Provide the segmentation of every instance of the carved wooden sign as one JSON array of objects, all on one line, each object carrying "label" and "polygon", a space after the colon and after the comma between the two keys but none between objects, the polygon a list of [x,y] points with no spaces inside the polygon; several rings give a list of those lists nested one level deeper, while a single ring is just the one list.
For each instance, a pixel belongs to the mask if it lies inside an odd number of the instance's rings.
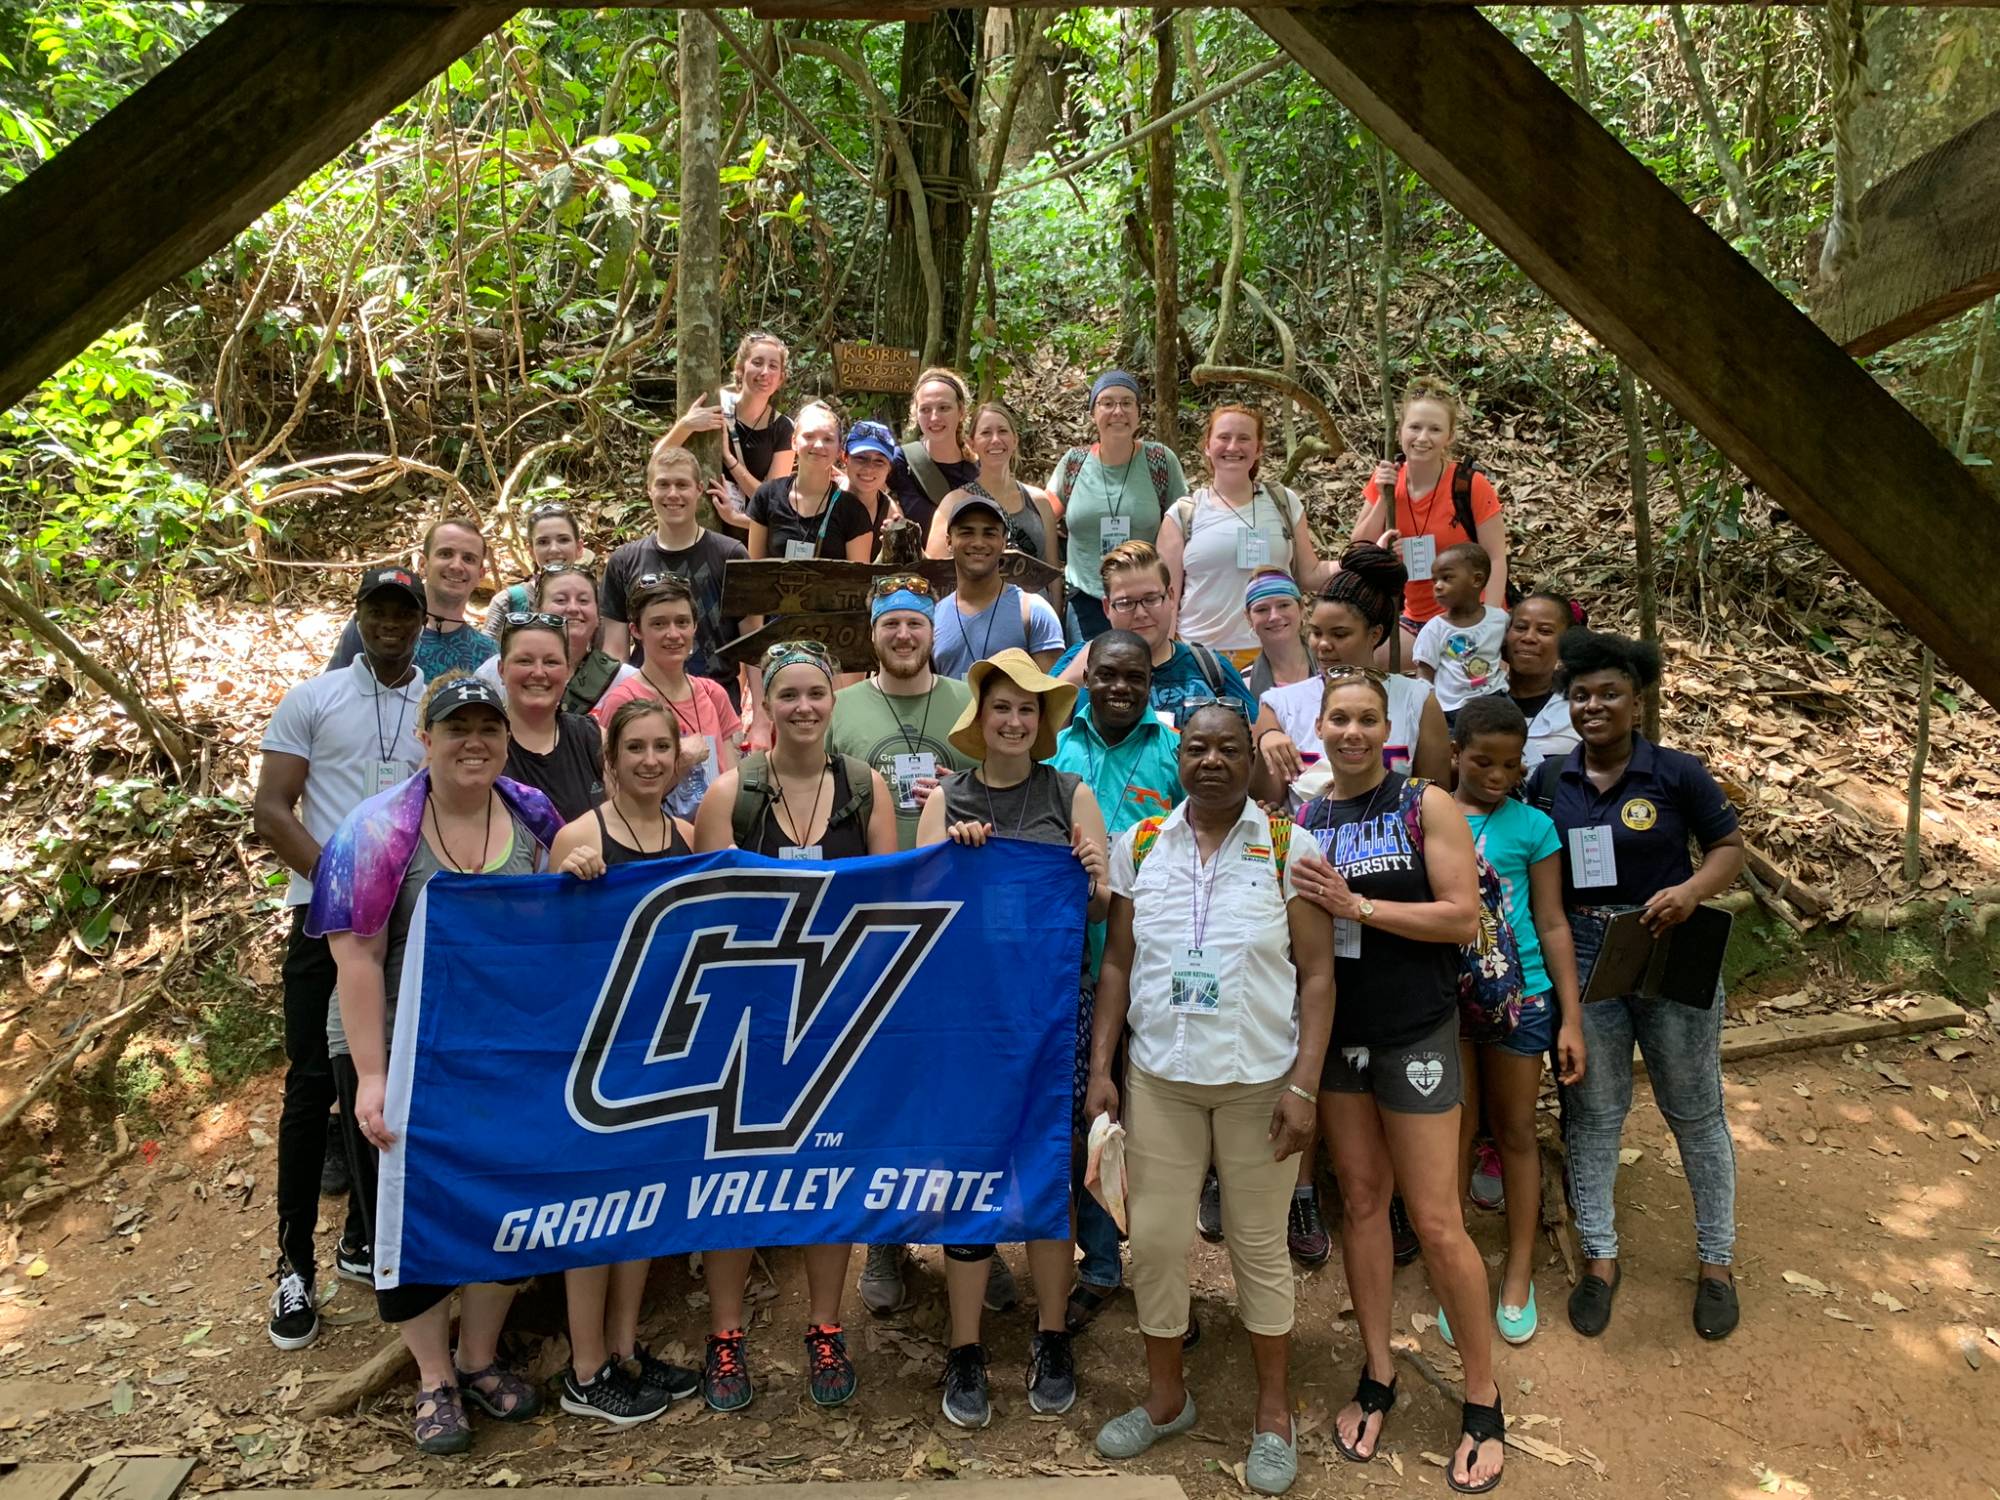
[{"label": "carved wooden sign", "polygon": [[901,349],[860,342],[836,341],[833,346],[835,385],[838,390],[906,394],[913,389],[921,367],[919,354]]},{"label": "carved wooden sign", "polygon": [[[792,639],[820,640],[844,670],[872,671],[874,667],[868,612],[870,587],[875,578],[914,571],[928,580],[940,599],[954,587],[954,569],[950,559],[926,559],[913,568],[883,564],[823,559],[798,561],[766,560],[729,560],[724,571],[722,613],[727,617],[766,616],[767,624],[719,648],[726,660],[755,664],[769,644]],[[1034,556],[1009,549],[1003,556],[1000,571],[1003,580],[1031,590],[1043,588],[1061,576],[1061,570]]]}]

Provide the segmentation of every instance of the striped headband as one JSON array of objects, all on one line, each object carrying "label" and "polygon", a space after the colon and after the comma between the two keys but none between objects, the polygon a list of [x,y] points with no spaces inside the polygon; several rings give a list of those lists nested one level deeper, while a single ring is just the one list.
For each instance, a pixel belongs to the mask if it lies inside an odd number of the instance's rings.
[{"label": "striped headband", "polygon": [[1290,573],[1273,570],[1260,573],[1253,577],[1246,589],[1245,600],[1245,610],[1264,600],[1279,597],[1302,601],[1302,592]]}]

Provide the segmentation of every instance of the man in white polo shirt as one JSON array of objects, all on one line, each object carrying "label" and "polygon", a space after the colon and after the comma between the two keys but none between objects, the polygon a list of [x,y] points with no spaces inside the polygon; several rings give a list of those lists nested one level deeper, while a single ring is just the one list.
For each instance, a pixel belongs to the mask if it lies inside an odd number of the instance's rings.
[{"label": "man in white polo shirt", "polygon": [[[261,745],[262,761],[254,803],[254,828],[291,872],[286,900],[292,919],[283,971],[284,1027],[288,1065],[279,1130],[276,1198],[280,1258],[268,1332],[280,1349],[302,1349],[317,1337],[314,1243],[320,1184],[335,1088],[328,1057],[325,1025],[337,974],[326,940],[306,937],[302,926],[320,848],[350,811],[373,794],[408,778],[421,764],[422,748],[414,733],[425,680],[412,661],[426,619],[424,586],[414,573],[399,566],[365,572],[357,589],[355,619],[363,650],[352,662],[292,687],[276,709]],[[346,1232],[335,1257],[339,1274],[372,1284],[372,1255],[351,1200]]]}]

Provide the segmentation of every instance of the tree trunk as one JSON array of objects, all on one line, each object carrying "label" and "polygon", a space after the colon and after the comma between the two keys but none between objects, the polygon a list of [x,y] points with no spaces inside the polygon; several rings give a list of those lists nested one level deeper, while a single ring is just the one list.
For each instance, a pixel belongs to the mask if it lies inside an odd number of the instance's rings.
[{"label": "tree trunk", "polygon": [[967,366],[977,298],[977,279],[983,270],[991,276],[990,226],[994,192],[1004,169],[1011,134],[1022,95],[1035,77],[1042,49],[1044,12],[1031,9],[1020,13],[1020,23],[1012,29],[1018,45],[1011,64],[1007,90],[992,130],[982,196],[975,209],[975,222],[966,278],[968,284],[956,327],[953,356],[955,366]]},{"label": "tree trunk", "polygon": [[[678,273],[675,296],[676,348],[676,401],[683,413],[705,392],[713,400],[722,376],[720,312],[721,217],[719,180],[721,124],[718,42],[715,28],[694,22],[692,15],[683,12],[678,37],[681,113],[678,251]],[[721,434],[702,432],[689,441],[710,475],[719,470]]]},{"label": "tree trunk", "polygon": [[1745,239],[1744,253],[1761,271],[1765,264],[1752,207],[1748,181],[1734,153],[1732,139],[1724,127],[1682,6],[1677,4],[1668,6],[1680,56],[1703,120],[1711,150],[1725,184],[1737,235]]},{"label": "tree trunk", "polygon": [[[1173,132],[1163,130],[1148,140],[1149,211],[1153,242],[1155,301],[1154,377],[1154,428],[1158,441],[1178,449],[1179,350],[1178,246],[1175,226],[1176,164]],[[1155,62],[1150,104],[1154,119],[1172,111],[1177,58],[1170,9],[1156,8],[1152,13]]]},{"label": "tree trunk", "polygon": [[[904,22],[897,113],[914,155],[926,199],[932,252],[941,280],[943,306],[938,309],[937,326],[956,330],[964,288],[962,275],[972,212],[964,186],[973,178],[968,112],[975,87],[972,59],[978,36],[977,12],[955,8],[938,12],[933,19]],[[927,364],[943,358],[942,340],[927,340],[928,312],[924,270],[917,247],[918,227],[911,205],[900,197],[891,197],[888,221],[889,240],[883,304],[884,338],[892,344],[921,350]]]}]

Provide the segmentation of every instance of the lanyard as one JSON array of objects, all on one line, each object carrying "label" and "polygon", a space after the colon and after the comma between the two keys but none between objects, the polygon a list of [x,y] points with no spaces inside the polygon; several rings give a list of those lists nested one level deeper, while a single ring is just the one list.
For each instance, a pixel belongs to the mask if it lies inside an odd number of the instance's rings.
[{"label": "lanyard", "polygon": [[[1121,515],[1120,507],[1125,497],[1126,486],[1133,463],[1143,456],[1144,448],[1143,441],[1136,441],[1132,455],[1121,468],[1119,482],[1114,496],[1107,485],[1106,510],[1114,519]],[[1095,453],[1101,473],[1108,475],[1109,469],[1099,453]],[[1114,498],[1118,503],[1113,503]]]},{"label": "lanyard", "polygon": [[[1139,754],[1135,751],[1130,759],[1123,784],[1116,798],[1103,806],[1107,819],[1115,817],[1118,809],[1122,808],[1133,784],[1136,773]],[[1087,764],[1093,795],[1097,792],[1099,768],[1110,759],[1115,747],[1106,744],[1102,755],[1091,753],[1086,745]],[[1126,736],[1128,742],[1142,727],[1136,723]]]},{"label": "lanyard", "polygon": [[[1011,835],[1001,835],[999,828],[993,798],[993,787],[984,780],[984,769],[982,765],[979,775],[980,783],[985,792],[989,815],[988,821],[993,827],[996,836],[1019,838],[1025,825],[1028,809],[1028,792],[1038,766],[1031,766],[1029,776],[1016,785],[1020,793],[1020,806],[1014,830]],[[1016,788],[1003,788],[1010,791]]]},{"label": "lanyard", "polygon": [[1201,949],[1206,928],[1213,909],[1214,887],[1223,863],[1223,853],[1233,837],[1234,829],[1219,843],[1211,860],[1206,883],[1202,879],[1199,837],[1190,821],[1188,825],[1191,846],[1192,878],[1190,892],[1191,948]]},{"label": "lanyard", "polygon": [[[385,740],[383,733],[380,698],[388,688],[377,679],[370,699],[374,714],[376,739],[378,747],[378,761],[387,764],[391,759],[391,751],[400,743],[409,705],[409,697],[397,690],[399,708],[395,731]],[[369,677],[374,677],[373,663],[365,663]]]},{"label": "lanyard", "polygon": [[917,754],[926,737],[929,710],[935,694],[936,684],[924,695],[924,708],[915,737],[911,735],[910,727],[890,701],[889,696],[880,687],[879,677],[872,680],[885,708],[890,712],[897,725],[908,753]]}]

